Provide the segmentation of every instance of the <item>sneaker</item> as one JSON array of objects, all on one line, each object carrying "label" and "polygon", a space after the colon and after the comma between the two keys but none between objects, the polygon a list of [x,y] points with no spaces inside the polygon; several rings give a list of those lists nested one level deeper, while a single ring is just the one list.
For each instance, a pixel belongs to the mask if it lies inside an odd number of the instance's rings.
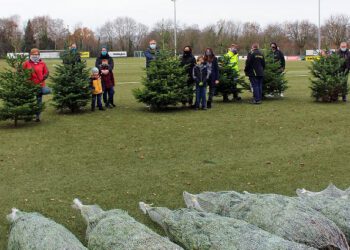
[{"label": "sneaker", "polygon": [[40,118],[36,118],[35,121],[36,122],[41,122]]},{"label": "sneaker", "polygon": [[111,105],[114,109],[116,106],[113,102]]},{"label": "sneaker", "polygon": [[207,108],[209,109],[213,108],[212,107],[211,101],[208,101],[207,104]]},{"label": "sneaker", "polygon": [[280,93],[280,97],[284,98],[282,97],[284,97],[284,93]]},{"label": "sneaker", "polygon": [[105,111],[106,109],[102,107],[98,109],[101,111]]}]

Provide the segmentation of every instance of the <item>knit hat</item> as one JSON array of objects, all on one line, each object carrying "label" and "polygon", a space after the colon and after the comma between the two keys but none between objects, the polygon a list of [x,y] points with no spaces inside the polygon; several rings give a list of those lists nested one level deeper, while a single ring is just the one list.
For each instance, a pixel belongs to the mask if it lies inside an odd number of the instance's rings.
[{"label": "knit hat", "polygon": [[91,74],[99,73],[99,69],[97,67],[93,67],[91,71],[93,73]]},{"label": "knit hat", "polygon": [[37,53],[40,54],[40,50],[36,48],[32,48],[30,52],[30,55],[35,54],[33,53]]}]

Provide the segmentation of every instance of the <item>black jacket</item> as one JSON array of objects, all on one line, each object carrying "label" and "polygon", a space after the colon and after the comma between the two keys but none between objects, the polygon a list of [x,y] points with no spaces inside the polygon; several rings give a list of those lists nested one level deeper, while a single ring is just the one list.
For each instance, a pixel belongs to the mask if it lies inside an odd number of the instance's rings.
[{"label": "black jacket", "polygon": [[251,77],[263,77],[264,75],[265,64],[265,60],[264,56],[261,52],[260,50],[256,49],[254,50],[252,50],[248,55],[245,68],[245,72],[246,76]]},{"label": "black jacket", "polygon": [[283,72],[285,68],[285,58],[283,53],[279,50],[274,50],[276,51],[272,51],[274,58],[275,62],[279,62],[281,66],[280,68]]},{"label": "black jacket", "polygon": [[193,72],[193,68],[194,68],[196,64],[196,60],[194,56],[191,54],[187,55],[183,55],[181,59],[181,66],[187,66],[186,69],[187,73],[191,80],[193,76],[192,74]]},{"label": "black jacket", "polygon": [[196,86],[199,86],[200,81],[201,82],[203,83],[203,87],[206,87],[207,85],[208,76],[208,72],[206,64],[202,64],[200,65],[196,65],[194,66],[192,76],[196,84]]},{"label": "black jacket", "polygon": [[[219,74],[219,68],[218,61],[217,57],[214,57],[212,63],[211,69],[211,73],[209,77],[210,77],[210,82],[211,86],[215,86],[215,81],[219,80],[220,75]],[[207,63],[207,67],[210,67],[208,66],[209,62],[205,62]]]},{"label": "black jacket", "polygon": [[347,74],[350,70],[350,52],[348,48],[345,52],[344,52],[339,49],[337,52],[337,53],[341,58],[345,59],[345,62],[343,66],[343,71],[347,72]]},{"label": "black jacket", "polygon": [[108,64],[110,68],[110,71],[113,71],[114,67],[114,62],[112,56],[111,58],[107,52],[107,55],[105,56],[104,57],[101,53],[100,55],[96,60],[95,65],[99,70],[101,65],[102,65],[102,61],[104,60],[108,60]]}]

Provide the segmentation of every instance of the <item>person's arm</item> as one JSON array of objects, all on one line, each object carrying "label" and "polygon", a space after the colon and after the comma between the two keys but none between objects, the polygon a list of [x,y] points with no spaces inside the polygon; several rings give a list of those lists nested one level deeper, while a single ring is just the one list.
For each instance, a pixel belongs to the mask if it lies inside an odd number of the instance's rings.
[{"label": "person's arm", "polygon": [[217,58],[215,58],[213,62],[213,68],[215,72],[215,84],[218,84],[219,82],[219,76],[220,78],[219,71],[219,67]]},{"label": "person's arm", "polygon": [[43,65],[43,81],[45,81],[49,76],[49,71],[46,64],[44,62]]},{"label": "person's arm", "polygon": [[146,50],[144,53],[144,54],[146,58],[146,59],[151,60],[153,59],[153,56],[151,52],[149,51],[151,50]]},{"label": "person's arm", "polygon": [[113,72],[110,72],[111,75],[112,85],[115,86],[115,81]]},{"label": "person's arm", "polygon": [[99,58],[98,58],[96,58],[95,65],[96,68],[100,68],[100,63],[101,65],[100,60]]},{"label": "person's arm", "polygon": [[251,57],[252,59],[251,53],[248,53],[246,62],[244,71],[247,77],[248,75],[248,73],[251,67],[251,59],[252,61]]},{"label": "person's arm", "polygon": [[113,58],[110,57],[109,60],[109,64],[111,72],[112,71],[114,70],[114,62]]},{"label": "person's arm", "polygon": [[281,66],[284,72],[285,69],[285,66],[286,64],[284,55],[280,50],[280,54]]},{"label": "person's arm", "polygon": [[262,65],[264,70],[265,70],[265,66],[266,66],[264,55],[262,58]]}]

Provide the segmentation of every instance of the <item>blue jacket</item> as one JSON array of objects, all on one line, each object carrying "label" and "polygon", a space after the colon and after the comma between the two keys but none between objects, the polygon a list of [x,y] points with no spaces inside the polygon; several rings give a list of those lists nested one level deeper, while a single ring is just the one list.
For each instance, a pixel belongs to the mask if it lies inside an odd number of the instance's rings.
[{"label": "blue jacket", "polygon": [[159,54],[159,50],[157,49],[153,50],[150,48],[148,48],[144,53],[144,54],[146,58],[146,67],[148,68],[150,66],[150,62],[156,59],[156,56]]}]

